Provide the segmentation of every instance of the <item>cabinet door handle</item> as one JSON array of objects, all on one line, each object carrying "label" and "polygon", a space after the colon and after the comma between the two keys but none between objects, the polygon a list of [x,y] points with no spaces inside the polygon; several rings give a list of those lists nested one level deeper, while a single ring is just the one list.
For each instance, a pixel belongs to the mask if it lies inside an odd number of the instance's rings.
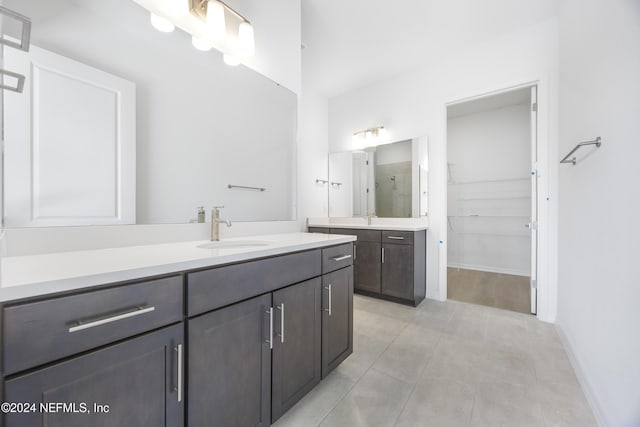
[{"label": "cabinet door handle", "polygon": [[281,322],[280,329],[280,333],[279,335],[281,340],[281,344],[285,342],[285,326],[284,328],[285,322],[284,318],[285,316],[285,308],[284,303],[282,303],[276,308],[281,311],[281,315],[280,318]]},{"label": "cabinet door handle", "polygon": [[183,393],[183,345],[179,343],[174,349],[177,353],[177,385],[174,389],[177,393],[177,401],[180,402],[182,401]]},{"label": "cabinet door handle", "polygon": [[357,247],[355,244],[353,247],[353,259],[356,260],[357,258]]},{"label": "cabinet door handle", "polygon": [[265,312],[269,314],[269,337],[265,342],[269,343],[269,348],[273,350],[273,307],[271,307]]},{"label": "cabinet door handle", "polygon": [[381,258],[383,264],[385,261],[385,249],[383,246],[381,249]]},{"label": "cabinet door handle", "polygon": [[347,259],[352,258],[352,255],[350,254],[345,254],[347,255],[338,256],[330,258],[335,261],[341,261]]},{"label": "cabinet door handle", "polygon": [[155,310],[154,306],[149,307],[138,307],[134,310],[110,317],[96,320],[86,323],[78,321],[76,326],[70,327],[67,332],[71,333],[76,332],[82,330],[87,329],[117,321],[136,316],[151,312]]},{"label": "cabinet door handle", "polygon": [[398,236],[387,236],[388,239],[399,240],[404,240],[405,238],[406,237]]},{"label": "cabinet door handle", "polygon": [[332,314],[332,285],[330,284],[326,287],[324,288],[328,290],[328,309],[325,309],[325,311],[328,311],[328,315],[331,316]]}]

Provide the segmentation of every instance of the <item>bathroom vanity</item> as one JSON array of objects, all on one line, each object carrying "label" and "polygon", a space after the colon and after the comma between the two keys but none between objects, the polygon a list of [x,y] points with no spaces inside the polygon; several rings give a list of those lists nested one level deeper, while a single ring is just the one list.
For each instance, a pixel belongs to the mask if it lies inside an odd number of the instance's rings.
[{"label": "bathroom vanity", "polygon": [[354,245],[354,292],[409,305],[416,306],[425,298],[426,290],[426,226],[409,225],[405,226],[384,224],[374,225],[360,225],[356,223],[341,224],[337,223],[309,225],[308,230],[313,233],[325,233],[357,236],[357,240]]},{"label": "bathroom vanity", "polygon": [[2,401],[11,404],[2,416],[4,426],[70,426],[103,425],[170,426],[235,425],[267,426],[274,422],[353,352],[353,236],[295,233],[269,236],[257,240],[231,239],[213,245],[206,242],[188,242],[7,258],[3,259],[4,282],[0,292],[2,316]]}]

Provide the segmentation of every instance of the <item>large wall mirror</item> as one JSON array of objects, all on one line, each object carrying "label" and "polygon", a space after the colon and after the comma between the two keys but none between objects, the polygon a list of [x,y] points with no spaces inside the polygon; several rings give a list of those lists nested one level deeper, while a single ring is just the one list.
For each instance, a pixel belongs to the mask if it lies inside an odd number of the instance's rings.
[{"label": "large wall mirror", "polygon": [[179,30],[169,34],[158,32],[150,25],[148,12],[131,0],[3,0],[4,6],[32,18],[31,48],[29,54],[6,48],[3,53],[4,67],[27,75],[24,94],[3,92],[3,112],[5,151],[3,166],[3,202],[4,224],[8,227],[117,224],[189,223],[197,218],[197,207],[205,206],[208,221],[211,206],[224,205],[223,216],[234,221],[294,220],[296,215],[296,175],[297,95],[245,66],[227,67],[218,51],[201,52],[191,46],[191,37]]},{"label": "large wall mirror", "polygon": [[390,218],[415,218],[428,216],[428,144],[427,137],[419,137],[352,151],[329,153],[329,217],[361,217],[371,215]]}]

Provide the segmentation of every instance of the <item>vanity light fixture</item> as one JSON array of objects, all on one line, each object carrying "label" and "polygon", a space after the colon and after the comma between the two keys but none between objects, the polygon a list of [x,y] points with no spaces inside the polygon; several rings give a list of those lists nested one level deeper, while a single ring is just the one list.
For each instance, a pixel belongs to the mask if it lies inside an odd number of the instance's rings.
[{"label": "vanity light fixture", "polygon": [[[243,58],[255,55],[255,42],[254,29],[249,20],[222,1],[218,0],[189,0],[191,14],[197,17],[206,24],[207,31],[207,35],[217,41],[225,41],[228,49],[223,51],[225,63],[229,65],[238,65]],[[228,25],[226,16],[230,14],[231,24],[237,23],[237,34],[229,34],[229,32],[234,30],[234,25]]]},{"label": "vanity light fixture", "polygon": [[385,141],[387,137],[387,132],[384,126],[375,127],[355,132],[352,137],[352,143],[355,148],[362,148],[370,146],[374,146],[379,144]]},{"label": "vanity light fixture", "polygon": [[254,28],[250,21],[221,0],[133,0],[151,12],[151,24],[158,30],[164,32],[171,32],[177,27],[192,35],[192,45],[199,50],[205,51],[215,48],[222,53],[224,62],[229,65],[239,65],[242,60],[255,54],[255,41]]}]

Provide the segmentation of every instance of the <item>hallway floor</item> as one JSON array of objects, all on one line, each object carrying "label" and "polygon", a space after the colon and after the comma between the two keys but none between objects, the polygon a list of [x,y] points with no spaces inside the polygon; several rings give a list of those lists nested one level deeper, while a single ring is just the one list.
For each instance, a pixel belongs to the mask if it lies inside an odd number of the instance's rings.
[{"label": "hallway floor", "polygon": [[454,300],[514,311],[530,315],[530,277],[522,276],[448,267],[447,272],[447,297]]},{"label": "hallway floor", "polygon": [[274,425],[278,427],[331,426],[349,427],[402,426],[576,426],[585,427],[597,425],[553,325],[538,321],[535,317],[492,308],[453,301],[442,302],[426,300],[416,309],[355,294],[354,299],[354,353]]}]

